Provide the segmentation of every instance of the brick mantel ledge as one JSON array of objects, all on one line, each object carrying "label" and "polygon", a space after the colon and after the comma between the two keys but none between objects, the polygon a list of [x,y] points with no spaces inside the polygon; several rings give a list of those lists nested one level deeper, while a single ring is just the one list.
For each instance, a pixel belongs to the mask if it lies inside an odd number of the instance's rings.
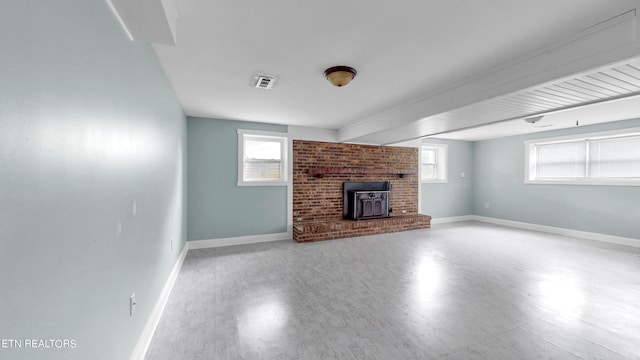
[{"label": "brick mantel ledge", "polygon": [[322,168],[312,168],[308,170],[308,173],[316,177],[323,177],[324,175],[337,174],[361,174],[366,175],[370,174],[383,175],[399,175],[401,178],[405,175],[413,174],[417,174],[417,171],[412,169],[404,169],[398,170],[394,169],[374,168],[369,168],[339,167],[324,167]]}]

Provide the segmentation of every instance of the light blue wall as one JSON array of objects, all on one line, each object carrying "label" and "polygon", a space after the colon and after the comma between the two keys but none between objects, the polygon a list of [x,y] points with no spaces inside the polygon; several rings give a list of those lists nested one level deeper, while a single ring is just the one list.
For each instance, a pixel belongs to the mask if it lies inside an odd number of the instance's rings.
[{"label": "light blue wall", "polygon": [[[423,143],[448,144],[448,183],[421,183],[421,213],[430,215],[434,218],[452,217],[468,215],[472,214],[472,202],[473,160],[472,143],[465,141],[434,139],[424,139]],[[461,177],[461,172],[465,172],[465,178]]]},{"label": "light blue wall", "polygon": [[[185,117],[153,50],[148,44],[129,41],[104,0],[65,0],[57,1],[22,0],[4,2],[0,14],[0,70],[0,272],[2,279],[0,299],[0,339],[68,339],[76,341],[76,349],[0,349],[1,359],[128,359],[185,243],[184,211]],[[137,295],[137,312],[129,317],[129,297],[134,291]]]},{"label": "light blue wall", "polygon": [[[634,238],[640,238],[640,187],[634,186],[536,185],[524,184],[524,141],[535,139],[640,126],[640,119],[632,120],[519,136],[477,142],[473,145],[475,176],[473,191],[473,204],[474,214],[484,216],[556,227]],[[489,203],[489,208],[485,208],[485,203]]]},{"label": "light blue wall", "polygon": [[213,239],[287,232],[287,186],[237,186],[238,156],[238,140],[237,129],[244,129],[283,132],[287,132],[287,127],[279,125],[188,117],[187,125],[188,151],[188,240]]}]

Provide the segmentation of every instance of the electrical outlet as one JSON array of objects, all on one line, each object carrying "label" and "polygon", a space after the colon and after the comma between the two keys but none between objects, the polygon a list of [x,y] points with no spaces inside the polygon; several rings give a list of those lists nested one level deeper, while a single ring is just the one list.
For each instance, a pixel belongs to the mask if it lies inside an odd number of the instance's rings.
[{"label": "electrical outlet", "polygon": [[132,316],[134,314],[136,306],[136,302],[135,293],[133,293],[130,297],[130,316]]},{"label": "electrical outlet", "polygon": [[488,209],[490,206],[489,202],[485,202],[484,206],[486,206],[484,207]]},{"label": "electrical outlet", "polygon": [[465,173],[463,172],[461,172],[460,176],[461,178],[465,178]]},{"label": "electrical outlet", "polygon": [[137,200],[134,200],[132,206],[132,215],[134,215],[134,217],[137,213]]},{"label": "electrical outlet", "polygon": [[402,214],[406,214],[407,212],[407,210],[406,209],[402,209],[401,212]]}]

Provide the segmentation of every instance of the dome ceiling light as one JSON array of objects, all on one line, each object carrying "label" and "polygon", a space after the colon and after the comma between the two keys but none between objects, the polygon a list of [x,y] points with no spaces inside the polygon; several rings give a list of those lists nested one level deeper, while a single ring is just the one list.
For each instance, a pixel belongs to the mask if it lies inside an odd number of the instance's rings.
[{"label": "dome ceiling light", "polygon": [[357,72],[354,68],[347,66],[335,66],[329,68],[324,71],[324,75],[329,82],[335,86],[340,87],[347,85],[350,81],[354,79],[357,73]]},{"label": "dome ceiling light", "polygon": [[531,124],[534,124],[541,120],[544,116],[545,115],[538,115],[540,116],[528,117],[530,118],[525,118],[524,121]]}]

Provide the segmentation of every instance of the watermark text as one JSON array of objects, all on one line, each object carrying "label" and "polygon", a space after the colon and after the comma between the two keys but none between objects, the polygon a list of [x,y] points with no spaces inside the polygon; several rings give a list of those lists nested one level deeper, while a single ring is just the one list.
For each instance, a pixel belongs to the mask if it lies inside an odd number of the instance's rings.
[{"label": "watermark text", "polygon": [[0,339],[0,349],[75,349],[77,345],[76,339]]}]

